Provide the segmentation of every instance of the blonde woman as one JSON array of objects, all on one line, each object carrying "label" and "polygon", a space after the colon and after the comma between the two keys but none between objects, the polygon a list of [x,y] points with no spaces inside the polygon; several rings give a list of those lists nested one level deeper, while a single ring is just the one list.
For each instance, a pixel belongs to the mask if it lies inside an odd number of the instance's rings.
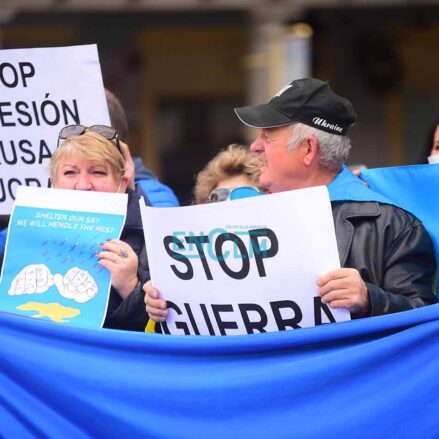
[{"label": "blonde woman", "polygon": [[232,144],[215,156],[197,176],[194,192],[194,199],[196,204],[220,201],[224,201],[228,199],[234,199],[234,191],[239,190],[239,194],[236,198],[255,195],[262,192],[262,188],[259,183],[261,160],[258,155],[249,151],[249,149],[241,145],[236,144]]},{"label": "blonde woman", "polygon": [[102,244],[97,256],[99,263],[110,271],[112,286],[104,327],[132,330],[143,330],[147,321],[147,317],[143,303],[144,294],[142,288],[143,284],[149,277],[149,273],[139,206],[138,202],[139,198],[128,187],[128,178],[125,172],[125,162],[122,146],[113,128],[101,125],[86,127],[79,125],[72,125],[62,129],[59,136],[59,146],[52,157],[50,165],[50,174],[53,188],[90,191],[128,193],[128,206],[126,221],[120,240],[112,239]]}]

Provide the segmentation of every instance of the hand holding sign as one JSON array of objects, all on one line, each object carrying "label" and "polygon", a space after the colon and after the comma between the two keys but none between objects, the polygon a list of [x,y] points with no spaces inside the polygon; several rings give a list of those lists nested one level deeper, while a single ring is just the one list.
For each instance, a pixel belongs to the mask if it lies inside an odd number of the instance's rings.
[{"label": "hand holding sign", "polygon": [[154,288],[151,281],[149,281],[144,284],[145,297],[144,299],[146,307],[146,311],[148,314],[150,319],[154,320],[156,322],[164,322],[168,314],[167,304],[165,300],[160,298],[160,294],[158,290]]},{"label": "hand holding sign", "polygon": [[101,265],[109,270],[111,274],[111,281],[113,286],[121,297],[124,299],[134,290],[139,281],[137,276],[138,258],[131,246],[124,242],[119,240],[111,240],[101,244],[102,251],[98,253],[99,263]]},{"label": "hand holding sign", "polygon": [[343,308],[348,309],[353,313],[362,316],[368,312],[369,306],[369,298],[367,288],[358,270],[350,268],[341,268],[330,272],[320,277],[317,282],[319,289],[319,293],[322,298],[322,302],[331,306],[331,308]]},{"label": "hand holding sign", "polygon": [[250,198],[231,203],[214,203],[175,209],[155,209],[140,205],[152,277],[160,292],[149,282],[144,286],[146,310],[153,321],[160,322],[163,333],[179,335],[224,335],[249,334],[298,328],[349,319],[349,312],[344,309],[330,309],[317,294],[316,282],[319,275],[339,267],[339,260],[329,197],[326,188],[316,187],[267,196]]}]

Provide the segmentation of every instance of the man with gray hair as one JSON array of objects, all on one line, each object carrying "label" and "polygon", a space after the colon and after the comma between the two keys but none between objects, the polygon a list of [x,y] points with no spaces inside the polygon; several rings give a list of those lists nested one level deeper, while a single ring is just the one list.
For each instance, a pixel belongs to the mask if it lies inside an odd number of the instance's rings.
[{"label": "man with gray hair", "polygon": [[[272,193],[321,185],[327,185],[330,196],[341,268],[322,275],[316,283],[323,302],[334,308],[348,308],[353,318],[387,314],[411,309],[435,303],[437,299],[433,293],[433,279],[436,268],[436,262],[432,242],[421,222],[411,214],[397,207],[384,197],[372,191],[344,166],[352,146],[346,132],[357,118],[350,101],[335,94],[327,83],[313,78],[306,78],[291,82],[265,104],[238,108],[234,111],[244,124],[261,130],[249,149],[259,154],[262,159],[260,184]],[[166,302],[159,297],[159,293],[149,281],[145,286],[145,296],[146,310],[154,321],[164,321],[167,315]]]},{"label": "man with gray hair", "polygon": [[237,116],[247,125],[261,130],[251,146],[251,150],[260,154],[263,161],[259,182],[271,192],[278,192],[326,184],[330,194],[341,267],[318,278],[318,290],[323,302],[334,308],[348,308],[354,317],[386,314],[419,307],[437,302],[432,290],[436,263],[431,239],[418,219],[371,190],[350,173],[344,165],[352,148],[347,131],[357,118],[350,101],[335,94],[327,83],[313,78],[306,78],[291,82],[266,104],[235,109]]}]

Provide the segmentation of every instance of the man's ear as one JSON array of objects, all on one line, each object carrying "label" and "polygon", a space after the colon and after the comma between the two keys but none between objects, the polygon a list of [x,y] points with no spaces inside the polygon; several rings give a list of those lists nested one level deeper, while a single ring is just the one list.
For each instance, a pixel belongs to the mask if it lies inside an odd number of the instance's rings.
[{"label": "man's ear", "polygon": [[318,152],[319,150],[318,143],[317,139],[313,136],[308,136],[310,137],[306,137],[302,145],[304,153],[303,158],[305,165],[309,166],[313,164],[318,157]]}]

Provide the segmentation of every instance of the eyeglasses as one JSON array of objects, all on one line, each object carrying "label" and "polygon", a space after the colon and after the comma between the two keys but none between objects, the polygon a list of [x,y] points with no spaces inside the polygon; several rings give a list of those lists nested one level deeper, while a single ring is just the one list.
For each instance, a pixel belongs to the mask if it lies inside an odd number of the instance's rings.
[{"label": "eyeglasses", "polygon": [[217,188],[213,190],[210,194],[208,199],[210,203],[215,202],[219,202],[229,200],[233,200],[257,196],[265,194],[257,188],[252,186],[242,186],[234,188]]},{"label": "eyeglasses", "polygon": [[88,131],[94,132],[100,135],[106,139],[110,141],[115,140],[115,145],[121,154],[122,152],[118,136],[116,130],[112,127],[104,125],[95,125],[88,127],[78,124],[74,125],[70,125],[63,128],[61,130],[58,137],[58,147],[60,140],[66,140],[73,136],[79,136],[83,134]]}]

